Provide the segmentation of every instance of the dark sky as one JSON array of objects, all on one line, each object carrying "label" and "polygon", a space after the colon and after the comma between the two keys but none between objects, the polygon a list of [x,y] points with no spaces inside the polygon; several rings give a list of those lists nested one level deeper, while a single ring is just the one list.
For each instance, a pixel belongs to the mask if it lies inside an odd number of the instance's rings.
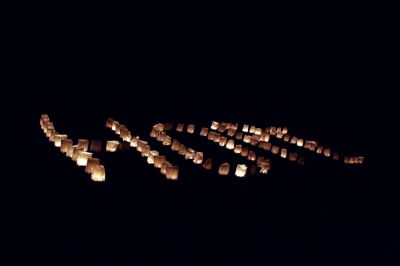
[{"label": "dark sky", "polygon": [[[185,265],[217,263],[221,265],[283,265],[295,263],[301,265],[396,265],[396,251],[400,248],[397,211],[397,182],[392,175],[376,171],[375,164],[379,157],[374,142],[386,121],[377,103],[383,100],[373,92],[384,86],[387,73],[382,67],[381,46],[377,46],[378,33],[369,27],[359,28],[346,25],[324,26],[314,22],[313,27],[292,26],[278,31],[270,38],[256,31],[242,30],[227,33],[197,34],[190,30],[184,37],[173,33],[150,36],[151,31],[131,34],[127,37],[115,31],[104,33],[82,30],[72,33],[47,25],[46,30],[32,31],[28,25],[24,36],[15,48],[21,52],[15,62],[24,74],[15,79],[14,88],[33,88],[19,103],[29,103],[33,106],[27,113],[32,154],[29,167],[36,174],[18,181],[18,189],[24,196],[15,201],[15,208],[11,207],[19,222],[15,224],[18,234],[11,245],[24,252],[28,260],[36,261],[117,265],[171,265],[176,263]],[[74,138],[113,139],[117,138],[103,126],[107,117],[113,117],[125,124],[134,132],[147,137],[151,126],[158,122],[193,122],[208,127],[212,120],[255,124],[261,127],[281,125],[301,136],[317,139],[343,151],[367,156],[366,165],[359,167],[346,167],[317,160],[302,168],[277,161],[270,175],[242,180],[205,173],[192,165],[181,165],[187,174],[177,183],[168,182],[133,151],[102,155],[107,173],[107,183],[93,184],[82,169],[77,167],[54,148],[40,132],[39,119],[42,113],[47,113],[58,129]],[[188,141],[196,146],[195,139]]]}]

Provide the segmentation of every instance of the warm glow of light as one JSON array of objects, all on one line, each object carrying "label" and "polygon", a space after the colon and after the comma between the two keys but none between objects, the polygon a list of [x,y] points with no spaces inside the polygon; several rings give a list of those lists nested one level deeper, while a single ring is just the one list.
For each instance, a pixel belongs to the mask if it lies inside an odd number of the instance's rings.
[{"label": "warm glow of light", "polygon": [[238,144],[240,145],[236,145],[234,149],[234,153],[239,154],[241,153],[242,149],[242,145]]},{"label": "warm glow of light", "polygon": [[79,149],[83,149],[82,150],[87,152],[89,147],[89,140],[85,139],[78,139],[78,143],[77,145]]},{"label": "warm glow of light", "polygon": [[221,139],[221,135],[219,133],[215,133],[214,137],[213,142],[218,143],[219,143],[220,139]]},{"label": "warm glow of light", "polygon": [[294,152],[290,152],[289,155],[289,160],[292,161],[297,161],[298,157],[298,154]]},{"label": "warm glow of light", "polygon": [[136,149],[139,152],[143,152],[144,148],[145,150],[147,145],[148,147],[148,142],[143,140],[141,140],[139,139]]},{"label": "warm glow of light", "polygon": [[179,132],[183,132],[184,126],[184,124],[180,123],[177,125],[176,131]]},{"label": "warm glow of light", "polygon": [[185,156],[186,152],[186,148],[184,144],[180,144],[178,152],[179,154]]},{"label": "warm glow of light", "polygon": [[85,170],[86,173],[91,174],[93,171],[95,167],[95,166],[100,165],[100,160],[97,158],[88,158]]},{"label": "warm glow of light", "polygon": [[160,123],[156,124],[152,127],[155,129],[160,132],[165,131],[165,125],[163,123]]},{"label": "warm glow of light", "polygon": [[220,165],[218,173],[221,175],[228,175],[229,173],[230,164],[228,163],[224,163]]},{"label": "warm glow of light", "polygon": [[257,157],[255,152],[251,150],[250,149],[248,155],[247,159],[251,161],[256,161],[256,159]]},{"label": "warm glow of light", "polygon": [[240,154],[242,155],[240,156],[247,157],[249,153],[249,148],[245,146],[243,146]]},{"label": "warm glow of light", "polygon": [[257,135],[261,136],[262,133],[262,129],[260,128],[256,128],[255,127],[254,134]]},{"label": "warm glow of light", "polygon": [[132,138],[130,142],[130,146],[133,147],[137,147],[139,142],[139,138],[137,137],[133,138]]},{"label": "warm glow of light", "polygon": [[242,131],[247,133],[249,130],[249,125],[245,124],[244,123]]},{"label": "warm glow of light", "polygon": [[292,137],[290,141],[290,144],[297,144],[297,137],[293,136]]},{"label": "warm glow of light", "polygon": [[230,138],[231,137],[235,136],[236,132],[236,130],[231,128],[231,129],[228,130],[227,134]]},{"label": "warm glow of light", "polygon": [[70,139],[63,139],[61,140],[61,144],[60,151],[63,153],[67,153],[70,148],[72,147],[73,143],[74,142]]},{"label": "warm glow of light", "polygon": [[216,133],[212,131],[209,131],[207,138],[209,140],[213,141],[216,135]]},{"label": "warm glow of light", "polygon": [[163,138],[162,145],[167,146],[171,145],[171,137],[167,135]]},{"label": "warm glow of light", "polygon": [[118,130],[117,129],[118,126],[119,128],[119,122],[117,121],[113,121],[111,129],[114,131]]},{"label": "warm glow of light", "polygon": [[219,146],[224,147],[226,145],[228,140],[227,137],[223,136],[221,136],[219,142]]},{"label": "warm glow of light", "polygon": [[195,152],[192,148],[188,148],[186,151],[185,155],[185,159],[188,160],[193,160],[194,158]]},{"label": "warm glow of light", "polygon": [[91,158],[92,157],[92,153],[83,151],[79,151],[78,154],[76,161],[78,166],[86,166],[87,164],[88,158]]},{"label": "warm glow of light", "polygon": [[107,118],[106,123],[106,127],[111,129],[113,125],[113,121],[114,122],[113,118]]},{"label": "warm glow of light", "polygon": [[263,165],[262,167],[261,165],[260,173],[263,174],[268,174],[269,171],[271,167],[269,166],[271,165]]},{"label": "warm glow of light", "polygon": [[331,149],[329,148],[325,148],[323,151],[324,156],[329,157],[330,157],[331,153]]},{"label": "warm glow of light", "polygon": [[166,167],[166,178],[169,180],[177,180],[178,178],[179,171],[179,167],[177,166],[169,165],[167,166]]},{"label": "warm glow of light", "polygon": [[171,165],[168,161],[164,161],[162,164],[161,171],[160,169],[161,173],[161,174],[166,175],[166,172],[167,166],[171,166]]},{"label": "warm glow of light", "polygon": [[221,133],[225,131],[227,126],[226,127],[226,123],[220,123],[218,127],[217,131]]},{"label": "warm glow of light", "polygon": [[166,159],[166,156],[154,155],[154,167],[159,168],[161,168],[163,163]]},{"label": "warm glow of light", "polygon": [[234,140],[230,139],[227,143],[226,146],[227,149],[232,150],[234,149],[235,145]]},{"label": "warm glow of light", "polygon": [[278,146],[272,146],[271,151],[273,154],[278,154],[280,149],[280,147]]},{"label": "warm glow of light", "polygon": [[[148,144],[144,144],[142,145],[141,146],[141,156],[144,157],[148,157],[151,151],[151,149],[149,145]],[[138,148],[137,149],[138,151]]]},{"label": "warm glow of light", "polygon": [[189,124],[187,127],[187,133],[192,134],[194,133],[195,129],[195,125],[193,124]]},{"label": "warm glow of light", "polygon": [[150,152],[147,158],[147,163],[150,164],[154,164],[154,157],[155,155],[159,155],[159,152],[154,150],[150,151]]},{"label": "warm glow of light", "polygon": [[258,144],[259,140],[259,137],[261,137],[257,135],[253,135],[251,138],[250,145],[255,146]]},{"label": "warm glow of light", "polygon": [[266,132],[263,132],[261,135],[260,141],[268,142],[270,139],[270,134]]},{"label": "warm glow of light", "polygon": [[271,148],[271,143],[261,141],[261,143],[260,141],[258,147],[265,150],[269,151]]},{"label": "warm glow of light", "polygon": [[196,152],[194,156],[193,162],[196,164],[202,164],[203,162],[203,152]]},{"label": "warm glow of light", "polygon": [[204,127],[203,127],[200,132],[200,136],[206,137],[208,134],[208,128]]},{"label": "warm glow of light", "polygon": [[244,135],[243,140],[244,143],[250,143],[251,141],[251,136],[249,135]]},{"label": "warm glow of light", "polygon": [[321,154],[322,153],[324,148],[322,147],[324,146],[319,146],[316,151],[317,154]]},{"label": "warm glow of light", "polygon": [[74,146],[69,147],[66,153],[66,156],[70,158],[74,157],[73,156],[74,150],[76,149],[77,145],[72,145]]},{"label": "warm glow of light", "polygon": [[113,141],[107,141],[106,146],[106,151],[109,152],[116,152],[118,148],[119,144],[119,141],[111,140]]},{"label": "warm glow of light", "polygon": [[219,125],[219,123],[215,121],[212,121],[211,128],[210,126],[211,130],[217,130]]},{"label": "warm glow of light", "polygon": [[157,138],[160,134],[162,132],[157,129],[153,127],[150,133],[150,137],[155,138]]},{"label": "warm glow of light", "polygon": [[283,148],[281,150],[281,156],[282,158],[286,158],[287,156],[287,149]]},{"label": "warm glow of light", "polygon": [[290,135],[286,134],[286,136],[285,134],[283,138],[284,142],[289,142],[290,138]]},{"label": "warm glow of light", "polygon": [[235,138],[235,139],[240,140],[244,139],[243,138],[243,134],[244,136],[243,132],[237,132]]},{"label": "warm glow of light", "polygon": [[105,169],[103,165],[97,165],[92,169],[91,180],[97,182],[104,182],[105,180]]},{"label": "warm glow of light", "polygon": [[54,137],[54,143],[55,147],[61,147],[61,142],[62,140],[67,138],[69,136],[61,134],[56,134]]},{"label": "warm glow of light", "polygon": [[172,141],[171,150],[175,151],[179,151],[180,143],[178,140],[174,139]]},{"label": "warm glow of light", "polygon": [[255,126],[251,126],[249,130],[249,133],[254,134],[255,130]]},{"label": "warm glow of light", "polygon": [[298,139],[297,142],[297,146],[302,147],[304,143],[304,139]]},{"label": "warm glow of light", "polygon": [[52,131],[49,138],[50,141],[53,142],[55,141],[55,137],[58,133],[56,131]]},{"label": "warm glow of light", "polygon": [[212,160],[213,159],[209,158],[203,163],[203,168],[207,170],[211,170],[212,168]]},{"label": "warm glow of light", "polygon": [[243,164],[238,164],[236,168],[235,175],[238,177],[244,177],[246,175],[247,169],[247,165]]}]

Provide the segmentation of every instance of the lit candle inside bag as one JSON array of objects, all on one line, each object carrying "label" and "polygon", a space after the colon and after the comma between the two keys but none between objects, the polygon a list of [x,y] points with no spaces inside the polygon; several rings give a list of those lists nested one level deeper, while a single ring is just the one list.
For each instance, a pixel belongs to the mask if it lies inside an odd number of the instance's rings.
[{"label": "lit candle inside bag", "polygon": [[106,144],[106,151],[109,152],[116,152],[119,146],[119,141],[111,140],[113,141],[107,141]]},{"label": "lit candle inside bag", "polygon": [[287,149],[283,148],[281,150],[281,157],[283,158],[287,158]]},{"label": "lit candle inside bag", "polygon": [[219,142],[219,146],[224,147],[226,145],[228,140],[227,137],[223,136],[221,136]]},{"label": "lit candle inside bag", "polygon": [[155,155],[154,156],[154,167],[159,168],[161,168],[163,163],[166,159],[166,157],[165,156]]},{"label": "lit candle inside bag", "polygon": [[178,166],[168,165],[166,167],[166,178],[169,180],[177,180],[178,178],[179,171],[179,167]]},{"label": "lit candle inside bag", "polygon": [[234,153],[239,154],[240,154],[242,149],[242,145],[238,144],[240,145],[236,145],[234,149]]},{"label": "lit candle inside bag", "polygon": [[217,130],[219,125],[219,123],[215,121],[212,121],[211,127],[209,127],[213,130]]},{"label": "lit candle inside bag", "polygon": [[84,151],[79,151],[78,154],[76,161],[78,166],[86,166],[87,164],[88,158],[91,158],[92,157],[92,153]]},{"label": "lit candle inside bag", "polygon": [[193,162],[196,164],[202,164],[203,162],[203,152],[196,152],[194,156]]},{"label": "lit candle inside bag", "polygon": [[137,137],[133,138],[132,138],[130,142],[130,146],[133,147],[137,147],[139,142],[139,138]]},{"label": "lit candle inside bag", "polygon": [[209,158],[203,163],[203,168],[207,170],[211,170],[212,168],[212,160],[213,159]]},{"label": "lit candle inside bag", "polygon": [[234,140],[230,139],[227,143],[226,146],[227,149],[232,150],[234,149],[235,145]]},{"label": "lit candle inside bag", "polygon": [[257,157],[255,152],[251,150],[250,149],[248,155],[247,159],[251,161],[256,161],[256,157]]},{"label": "lit candle inside bag", "polygon": [[280,147],[278,146],[272,146],[271,151],[273,154],[278,154],[280,149]]},{"label": "lit candle inside bag", "polygon": [[97,165],[92,169],[92,172],[91,177],[92,181],[99,182],[104,182],[105,180],[106,175],[105,173],[105,169],[103,165]]},{"label": "lit candle inside bag", "polygon": [[235,175],[238,177],[244,177],[246,175],[247,169],[247,165],[243,164],[238,164],[236,168]]},{"label": "lit candle inside bag", "polygon": [[176,131],[179,132],[183,132],[184,126],[184,124],[180,123],[177,125]]},{"label": "lit candle inside bag", "polygon": [[195,152],[192,148],[188,148],[185,154],[185,159],[188,160],[193,160],[194,158]]},{"label": "lit candle inside bag", "polygon": [[67,139],[68,136],[63,134],[56,134],[54,137],[54,146],[57,147],[61,147],[61,142],[63,139]]},{"label": "lit candle inside bag", "polygon": [[249,153],[249,148],[245,146],[243,146],[240,154],[242,155],[240,156],[247,157]]},{"label": "lit candle inside bag", "polygon": [[208,134],[208,128],[204,127],[203,127],[200,132],[200,136],[206,137]]},{"label": "lit candle inside bag", "polygon": [[89,140],[85,139],[78,139],[78,143],[77,145],[79,149],[83,149],[82,150],[87,152],[89,147]]},{"label": "lit candle inside bag", "polygon": [[228,163],[224,163],[220,165],[218,173],[221,175],[228,175],[229,173],[230,164]]},{"label": "lit candle inside bag", "polygon": [[189,124],[187,128],[187,133],[192,134],[194,133],[195,129],[195,125],[193,124]]},{"label": "lit candle inside bag", "polygon": [[235,136],[235,139],[240,140],[244,139],[243,138],[243,134],[244,136],[243,132],[237,132]]},{"label": "lit candle inside bag", "polygon": [[86,173],[91,174],[93,171],[95,167],[95,166],[100,165],[100,160],[97,158],[88,158],[85,170]]},{"label": "lit candle inside bag", "polygon": [[73,143],[74,142],[70,139],[69,139],[66,138],[61,140],[61,144],[60,151],[63,153],[67,153],[70,148],[72,147]]}]

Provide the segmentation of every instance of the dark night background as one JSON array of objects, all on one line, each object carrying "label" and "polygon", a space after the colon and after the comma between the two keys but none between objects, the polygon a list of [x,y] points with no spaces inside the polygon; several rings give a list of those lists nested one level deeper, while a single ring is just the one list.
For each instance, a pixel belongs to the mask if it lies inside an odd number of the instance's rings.
[{"label": "dark night background", "polygon": [[[29,89],[19,101],[21,105],[31,106],[26,111],[29,146],[32,150],[27,167],[31,174],[17,180],[18,197],[10,209],[16,219],[9,246],[17,250],[13,259],[55,264],[122,265],[207,265],[214,263],[223,265],[399,265],[398,251],[400,247],[398,209],[398,183],[393,174],[377,169],[377,161],[385,159],[376,147],[379,138],[384,138],[385,112],[379,105],[383,100],[376,92],[386,87],[385,50],[385,33],[371,20],[355,19],[340,23],[322,17],[302,23],[276,22],[263,29],[221,22],[205,29],[202,24],[190,26],[181,21],[172,26],[143,21],[128,30],[90,22],[72,26],[67,22],[55,25],[49,19],[34,24],[24,23],[15,47],[17,55],[12,66],[21,71],[12,86],[12,90]],[[156,144],[151,146],[172,157],[182,168],[179,182],[168,182],[133,150],[100,156],[106,168],[107,182],[103,184],[92,183],[89,176],[50,144],[40,130],[39,121],[41,113],[47,113],[58,131],[64,132],[74,139],[118,139],[112,132],[104,127],[106,117],[112,117],[127,125],[132,132],[148,139],[151,125],[160,122],[192,122],[208,127],[212,120],[254,124],[261,127],[274,125],[287,126],[292,133],[329,144],[342,151],[366,156],[366,165],[352,167],[331,163],[310,156],[305,167],[299,167],[272,157],[272,171],[266,176],[241,179],[210,174]],[[203,148],[215,152],[221,149],[210,143]],[[196,145],[196,138],[188,138],[187,142]]]}]

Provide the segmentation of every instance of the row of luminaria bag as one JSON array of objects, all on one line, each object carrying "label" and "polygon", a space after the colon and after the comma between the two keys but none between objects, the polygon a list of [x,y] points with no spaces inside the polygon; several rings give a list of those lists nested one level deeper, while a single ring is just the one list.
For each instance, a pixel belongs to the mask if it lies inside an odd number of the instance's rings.
[{"label": "row of luminaria bag", "polygon": [[[74,146],[72,139],[68,139],[68,136],[65,134],[59,134],[55,129],[53,122],[51,122],[48,115],[44,114],[41,115],[40,124],[41,128],[46,136],[50,139],[48,140],[54,143],[54,146],[59,148],[61,153],[65,153],[66,157],[70,158],[75,161],[78,166],[85,166],[85,172],[91,175],[91,179],[97,182],[101,182],[105,181],[105,171],[104,166],[100,164],[100,160],[96,158],[92,158],[92,153],[88,152],[89,140],[83,139],[79,139],[77,144]],[[96,141],[92,141],[91,150],[96,151],[101,151],[101,142]]]},{"label": "row of luminaria bag", "polygon": [[[160,155],[158,151],[154,150],[151,150],[151,148],[147,141],[142,140],[137,136],[133,136],[126,126],[122,126],[119,122],[112,119],[108,119],[105,126],[110,127],[118,135],[118,128],[120,128],[120,137],[123,141],[123,144],[128,144],[128,148],[131,147],[135,147],[137,152],[140,152],[141,156],[146,158],[147,163],[154,166],[155,168],[160,169],[161,174],[162,174],[169,180],[177,180],[179,175],[179,167],[171,164],[172,163],[168,162],[166,156]],[[171,145],[171,138],[163,132],[165,128],[165,124],[159,123],[154,125],[150,133],[150,136],[162,142],[163,145]],[[116,151],[118,147],[121,147],[121,143],[117,141],[108,141],[106,147],[107,151],[111,151],[112,152]]]}]

